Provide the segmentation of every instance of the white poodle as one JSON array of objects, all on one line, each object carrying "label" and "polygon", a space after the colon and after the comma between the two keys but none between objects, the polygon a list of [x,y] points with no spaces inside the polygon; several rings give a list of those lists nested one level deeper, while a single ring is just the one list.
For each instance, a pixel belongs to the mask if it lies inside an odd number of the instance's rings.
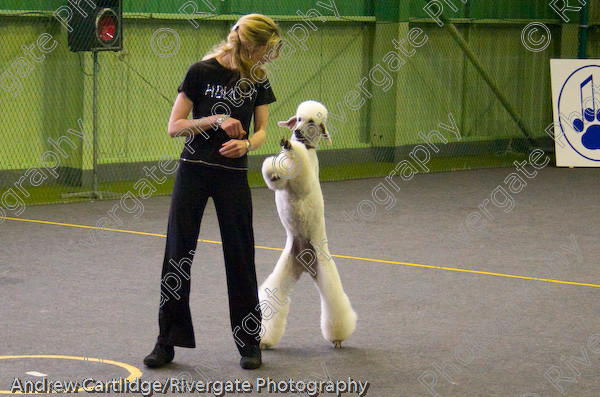
[{"label": "white poodle", "polygon": [[341,348],[342,342],[352,334],[355,328],[357,317],[343,288],[334,262],[328,250],[324,216],[324,203],[319,180],[319,167],[316,150],[322,137],[332,144],[326,126],[327,110],[321,103],[314,101],[305,101],[299,105],[295,116],[278,124],[293,131],[292,138],[281,140],[282,150],[275,156],[269,157],[263,162],[262,173],[268,187],[275,192],[276,204],[279,215],[287,234],[286,244],[273,272],[259,288],[259,298],[263,312],[261,343],[263,349],[276,345],[281,339],[285,330],[290,301],[289,294],[302,273],[307,271],[312,277],[321,296],[321,329],[324,338],[333,343],[334,347]]}]

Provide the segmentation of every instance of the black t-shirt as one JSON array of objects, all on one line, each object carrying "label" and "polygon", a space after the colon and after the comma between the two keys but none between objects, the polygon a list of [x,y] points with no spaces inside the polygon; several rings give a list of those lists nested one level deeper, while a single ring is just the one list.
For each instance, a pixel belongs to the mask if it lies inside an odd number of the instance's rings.
[{"label": "black t-shirt", "polygon": [[[250,135],[250,126],[255,107],[271,103],[276,100],[268,80],[254,84],[249,85],[244,89],[239,72],[228,69],[223,66],[214,58],[197,62],[190,66],[182,83],[177,92],[184,92],[193,103],[193,118],[196,119],[217,114],[227,114],[240,121],[243,129]],[[247,170],[248,159],[246,154],[239,158],[228,158],[218,153],[223,144],[231,139],[222,128],[208,129],[187,139],[181,155],[182,160],[231,169]]]}]

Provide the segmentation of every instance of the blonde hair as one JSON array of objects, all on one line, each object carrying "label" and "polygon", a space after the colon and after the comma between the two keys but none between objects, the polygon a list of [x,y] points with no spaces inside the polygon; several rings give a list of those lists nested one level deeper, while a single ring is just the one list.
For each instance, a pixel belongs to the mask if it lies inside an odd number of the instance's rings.
[{"label": "blonde hair", "polygon": [[203,61],[215,57],[225,57],[229,58],[233,68],[239,72],[242,79],[246,79],[253,83],[265,81],[266,77],[266,72],[264,68],[256,63],[251,58],[251,53],[257,50],[262,46],[266,46],[266,54],[270,60],[276,59],[279,54],[279,48],[282,44],[279,27],[272,19],[261,14],[248,14],[240,18],[234,25],[228,35],[227,40],[222,42],[211,51],[204,56]]}]

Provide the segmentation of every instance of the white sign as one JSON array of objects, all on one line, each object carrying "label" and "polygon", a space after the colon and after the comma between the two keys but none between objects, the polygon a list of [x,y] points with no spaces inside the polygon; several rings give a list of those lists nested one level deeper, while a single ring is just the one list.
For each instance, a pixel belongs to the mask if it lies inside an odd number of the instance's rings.
[{"label": "white sign", "polygon": [[600,167],[600,60],[570,59],[551,59],[551,70],[556,158],[557,166],[569,166]]}]

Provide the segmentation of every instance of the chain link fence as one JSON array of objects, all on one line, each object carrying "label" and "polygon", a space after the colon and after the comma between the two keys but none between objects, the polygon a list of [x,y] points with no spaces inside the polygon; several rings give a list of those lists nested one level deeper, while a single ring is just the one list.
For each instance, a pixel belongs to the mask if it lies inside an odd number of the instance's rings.
[{"label": "chain link fence", "polygon": [[[250,156],[250,179],[253,186],[264,186],[259,170],[264,157],[279,151],[279,140],[289,132],[277,126],[277,121],[289,119],[300,102],[311,98],[327,105],[333,145],[320,147],[321,180],[386,176],[404,160],[416,172],[507,166],[524,157],[533,145],[552,151],[551,126],[552,122],[549,59],[577,57],[579,14],[570,11],[568,23],[544,0],[525,5],[518,1],[449,2],[435,1],[313,1],[250,2],[236,1],[126,1],[123,10],[123,50],[98,53],[97,136],[93,135],[93,82],[94,58],[90,52],[70,52],[67,46],[67,29],[60,19],[61,7],[71,7],[66,1],[3,1],[0,8],[0,195],[6,216],[17,215],[25,204],[60,202],[87,199],[94,190],[102,198],[119,197],[129,192],[141,196],[169,194],[183,141],[167,136],[167,121],[180,84],[188,67],[222,40],[239,16],[253,11],[269,15],[279,23],[289,52],[269,66],[271,83],[278,100],[269,107],[268,142]],[[598,56],[600,6],[591,3],[588,56]]]}]

